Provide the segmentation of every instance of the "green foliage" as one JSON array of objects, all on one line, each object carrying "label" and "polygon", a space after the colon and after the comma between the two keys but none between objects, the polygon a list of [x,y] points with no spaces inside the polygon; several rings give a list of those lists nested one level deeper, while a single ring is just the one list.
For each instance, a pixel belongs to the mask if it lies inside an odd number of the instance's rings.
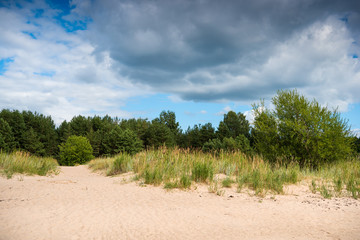
[{"label": "green foliage", "polygon": [[220,139],[216,139],[218,138],[207,141],[209,142],[204,143],[202,150],[202,151],[207,152],[218,152],[222,149],[224,148],[223,144]]},{"label": "green foliage", "polygon": [[62,165],[69,166],[73,166],[77,164],[83,164],[95,157],[92,154],[93,150],[88,139],[84,137],[80,136],[70,136],[65,143],[64,143],[59,146],[60,150],[60,156],[59,163]]},{"label": "green foliage", "polygon": [[23,139],[23,148],[29,152],[33,154],[41,156],[45,155],[45,152],[44,145],[40,140],[40,138],[36,132],[30,126],[30,129],[24,132],[22,137]]},{"label": "green foliage", "polygon": [[356,153],[360,153],[360,137],[354,137],[353,140],[353,148]]},{"label": "green foliage", "polygon": [[218,138],[210,140],[207,142],[203,144],[202,151],[207,152],[212,152],[229,151],[227,152],[236,151],[240,151],[246,154],[251,155],[253,151],[252,150],[249,139],[247,138],[242,134],[239,134],[235,139],[231,137],[224,137],[222,141]]},{"label": "green foliage", "polygon": [[129,129],[122,130],[119,126],[115,126],[109,133],[104,136],[103,143],[102,143],[105,151],[107,154],[114,155],[119,153],[123,153],[134,154],[138,152],[142,149],[142,144],[141,140],[139,140],[135,133]]},{"label": "green foliage", "polygon": [[174,135],[174,133],[166,125],[162,123],[157,120],[153,120],[151,124],[146,131],[145,136],[144,135],[145,140],[144,142],[145,146],[150,147],[158,148],[165,145],[165,146],[170,147],[175,146],[176,142]]},{"label": "green foliage", "polygon": [[26,127],[26,131],[22,134],[23,140],[23,147],[25,150],[37,155],[44,156],[53,156],[57,154],[58,148],[58,135],[55,129],[55,125],[51,117],[47,117],[41,114],[35,113],[28,111],[23,111],[22,113]]},{"label": "green foliage", "polygon": [[73,117],[69,124],[70,130],[71,135],[82,136],[84,136],[85,137],[90,130],[91,128],[91,120],[90,118],[86,118],[83,116],[80,115],[78,116]]},{"label": "green foliage", "polygon": [[4,151],[5,152],[9,152],[15,148],[16,142],[15,144],[15,139],[11,128],[10,126],[4,119],[0,118],[0,150]]},{"label": "green foliage", "polygon": [[170,111],[162,111],[160,114],[159,119],[155,119],[158,121],[162,124],[166,125],[172,132],[174,135],[175,137],[179,132],[179,124],[180,123],[176,122],[176,116],[174,112]]},{"label": "green foliage", "polygon": [[288,163],[294,161],[298,162],[302,166],[318,167],[324,163],[328,163],[347,158],[351,152],[350,130],[346,121],[340,118],[340,114],[336,111],[330,111],[325,107],[321,107],[317,100],[309,101],[302,96],[296,91],[279,91],[272,101],[275,107],[273,111],[265,109],[264,104],[254,106],[255,116],[254,131],[255,144],[258,151],[268,160],[274,163],[280,160]]},{"label": "green foliage", "polygon": [[226,114],[224,114],[224,120],[220,122],[217,133],[218,138],[222,141],[225,137],[229,138],[231,137],[234,139],[241,134],[247,137],[248,139],[250,130],[250,125],[248,121],[246,119],[245,115],[241,113],[236,114],[235,112],[231,111],[230,111]]},{"label": "green foliage", "polygon": [[129,129],[135,133],[140,140],[144,141],[145,137],[145,134],[150,124],[147,120],[148,119],[143,119],[139,118],[141,119],[123,119],[120,123],[119,125],[123,130],[128,129]]},{"label": "green foliage", "polygon": [[26,131],[26,127],[23,116],[19,111],[15,110],[16,111],[11,111],[7,109],[3,109],[0,113],[0,118],[1,118],[7,122],[11,128],[14,138],[14,148],[23,148],[22,142],[23,144],[22,134]]}]

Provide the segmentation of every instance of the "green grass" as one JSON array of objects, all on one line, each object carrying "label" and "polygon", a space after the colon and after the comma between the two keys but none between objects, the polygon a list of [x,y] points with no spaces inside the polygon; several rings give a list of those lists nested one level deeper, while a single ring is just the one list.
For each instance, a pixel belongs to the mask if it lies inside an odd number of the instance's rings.
[{"label": "green grass", "polygon": [[56,160],[52,158],[32,156],[28,153],[22,152],[15,152],[13,153],[0,153],[0,169],[2,173],[8,178],[12,177],[14,173],[27,174],[32,175],[34,174],[44,176],[53,173],[58,174],[58,164]]},{"label": "green grass", "polygon": [[[360,163],[359,159],[355,159],[324,166],[315,170],[308,168],[300,168],[298,164],[277,164],[273,165],[264,160],[259,156],[254,156],[250,157],[240,152],[228,152],[204,153],[201,151],[192,151],[175,148],[176,149],[167,149],[165,148],[157,150],[149,150],[143,151],[133,156],[124,154],[120,154],[112,158],[104,159],[99,158],[91,161],[89,165],[92,168],[98,170],[104,170],[109,176],[131,171],[136,175],[136,180],[143,180],[144,184],[162,185],[168,189],[178,188],[183,189],[187,189],[191,187],[193,182],[208,184],[210,192],[221,193],[221,188],[227,188],[236,182],[239,193],[245,188],[253,190],[256,195],[263,196],[269,193],[280,194],[284,194],[284,186],[290,184],[295,184],[302,180],[310,180],[312,184],[309,187],[312,192],[321,194],[327,198],[333,196],[349,196],[355,198],[360,197]],[[222,181],[220,186],[214,184],[216,174],[226,174],[227,178]],[[322,182],[322,185],[317,185],[317,182]],[[231,179],[236,179],[235,182]]]},{"label": "green grass", "polygon": [[222,182],[222,186],[226,188],[231,188],[233,183],[235,182],[229,177],[225,178]]}]

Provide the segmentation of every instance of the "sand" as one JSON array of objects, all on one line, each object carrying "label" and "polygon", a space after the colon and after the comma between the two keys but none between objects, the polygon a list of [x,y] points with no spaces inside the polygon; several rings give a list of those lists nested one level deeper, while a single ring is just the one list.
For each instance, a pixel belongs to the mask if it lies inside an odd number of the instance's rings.
[{"label": "sand", "polygon": [[161,187],[147,186],[140,186],[138,182],[125,181],[130,175],[123,175],[115,177],[107,177],[92,172],[84,165],[74,167],[61,167],[61,174],[48,177],[15,175],[11,180],[0,176],[0,239],[103,239],[360,239],[360,201],[348,198],[334,198],[326,201],[320,195],[312,194],[305,182],[287,188],[285,195],[269,195],[264,198],[253,196],[245,190],[241,193],[236,193],[236,188],[226,189],[223,196],[208,192],[207,186],[203,185],[189,191],[175,190],[167,191]]}]

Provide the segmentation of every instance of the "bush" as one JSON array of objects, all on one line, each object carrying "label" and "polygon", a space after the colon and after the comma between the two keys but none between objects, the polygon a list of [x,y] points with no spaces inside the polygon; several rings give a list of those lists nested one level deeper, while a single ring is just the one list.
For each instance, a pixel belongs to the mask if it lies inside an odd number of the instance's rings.
[{"label": "bush", "polygon": [[254,132],[255,145],[258,151],[268,160],[274,163],[280,160],[287,164],[293,161],[298,162],[301,166],[318,167],[325,163],[331,163],[348,157],[352,153],[351,134],[346,121],[342,119],[337,111],[330,111],[325,107],[321,107],[317,100],[309,101],[295,90],[293,91],[279,91],[272,101],[275,108],[274,110],[269,110],[264,107],[264,103],[254,106],[255,115]]},{"label": "bush", "polygon": [[59,164],[62,165],[69,166],[73,166],[76,164],[83,164],[95,157],[92,155],[93,151],[93,150],[88,139],[84,137],[80,136],[70,136],[65,143],[64,143],[59,146],[60,150],[60,157]]}]

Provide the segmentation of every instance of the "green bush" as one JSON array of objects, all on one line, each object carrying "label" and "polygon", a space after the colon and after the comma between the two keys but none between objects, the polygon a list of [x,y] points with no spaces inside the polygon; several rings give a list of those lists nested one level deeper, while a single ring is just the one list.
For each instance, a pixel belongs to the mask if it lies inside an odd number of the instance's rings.
[{"label": "green bush", "polygon": [[337,111],[331,111],[326,108],[321,106],[316,100],[310,101],[295,91],[279,91],[277,95],[271,100],[276,109],[272,110],[266,109],[263,102],[259,105],[254,105],[255,118],[253,136],[255,140],[255,145],[258,152],[262,154],[264,158],[274,163],[281,161],[285,163],[298,162],[302,167],[307,166],[316,168],[325,163],[331,163],[342,159],[346,159],[352,152],[352,141],[350,129],[346,121],[342,119]]},{"label": "green bush", "polygon": [[73,166],[76,164],[83,164],[95,157],[92,155],[93,151],[93,150],[89,141],[87,138],[80,136],[70,136],[65,143],[64,143],[59,146],[60,150],[60,155],[59,164],[62,165],[69,166]]}]

